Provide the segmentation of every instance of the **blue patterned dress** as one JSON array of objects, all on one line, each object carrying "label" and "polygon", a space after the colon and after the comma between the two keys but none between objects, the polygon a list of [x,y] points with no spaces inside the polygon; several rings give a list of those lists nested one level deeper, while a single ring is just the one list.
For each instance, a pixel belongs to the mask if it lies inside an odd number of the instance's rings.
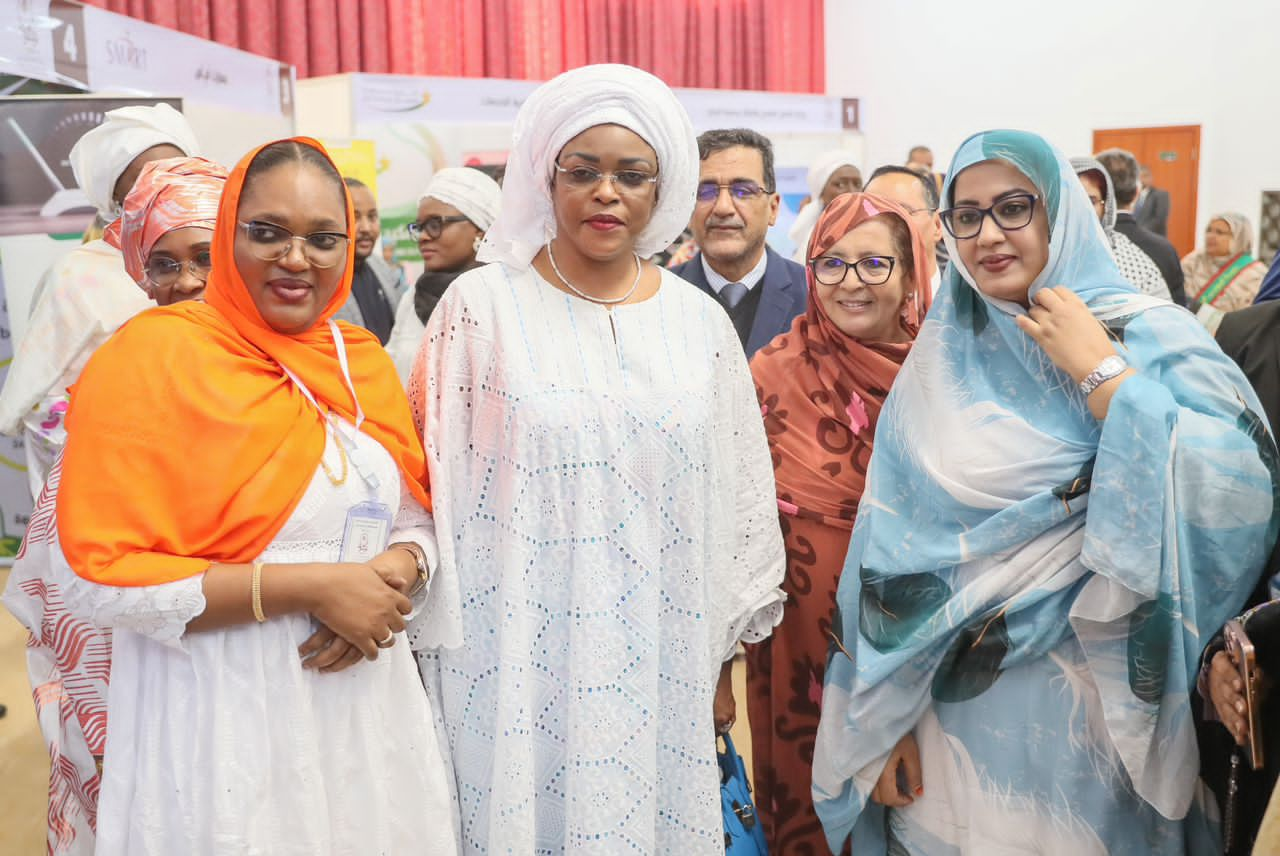
[{"label": "blue patterned dress", "polygon": [[[1050,222],[1049,262],[1029,290],[1065,284],[1085,300],[1136,374],[1119,385],[1103,423],[1094,419],[1077,387],[1014,322],[1022,307],[982,295],[961,265],[955,242],[948,236],[952,262],[937,301],[884,407],[864,497],[838,593],[838,633],[827,674],[814,775],[814,800],[834,850],[852,834],[855,854],[1209,854],[1217,849],[1217,808],[1197,781],[1198,760],[1188,699],[1200,649],[1255,585],[1276,532],[1276,452],[1260,405],[1245,378],[1187,311],[1139,294],[1120,277],[1086,197],[1067,161],[1041,138],[1024,132],[994,131],[966,141],[948,175],[993,158],[1012,164],[1036,185]],[[910,731],[920,747],[924,794],[904,809],[887,810],[867,800],[892,748]]]}]

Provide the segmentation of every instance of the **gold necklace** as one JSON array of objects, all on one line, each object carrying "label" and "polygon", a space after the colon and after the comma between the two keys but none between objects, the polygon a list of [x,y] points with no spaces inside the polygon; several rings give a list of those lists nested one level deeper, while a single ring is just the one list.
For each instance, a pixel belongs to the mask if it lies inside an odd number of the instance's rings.
[{"label": "gold necklace", "polygon": [[324,450],[322,450],[320,465],[326,476],[333,486],[338,487],[345,483],[349,474],[348,459],[346,451],[339,432],[336,426],[331,426],[330,422],[326,417],[325,422],[327,435],[329,427],[333,427],[333,436],[339,452],[341,471],[340,477],[336,477],[324,458]]}]

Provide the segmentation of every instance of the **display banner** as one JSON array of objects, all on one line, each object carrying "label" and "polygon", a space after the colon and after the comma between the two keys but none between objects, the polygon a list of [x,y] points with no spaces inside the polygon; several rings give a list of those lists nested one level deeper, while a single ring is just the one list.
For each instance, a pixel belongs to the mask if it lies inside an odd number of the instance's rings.
[{"label": "display banner", "polygon": [[67,0],[0,0],[0,72],[68,84],[99,92],[154,94],[182,97],[250,112],[292,117],[294,108],[294,70],[291,66],[184,33]]},{"label": "display banner", "polygon": [[369,187],[376,197],[378,193],[378,167],[375,143],[370,140],[337,140],[330,138],[321,138],[320,140],[341,175],[345,178],[354,178]]},{"label": "display banner", "polygon": [[[354,123],[437,122],[475,124],[488,123],[513,124],[520,105],[539,84],[532,81],[355,74],[350,77]],[[698,131],[726,127],[750,127],[763,132],[841,132],[843,125],[841,99],[822,95],[726,90],[674,89]]]},{"label": "display banner", "polygon": [[[21,438],[0,436],[0,566],[11,565],[19,549],[33,505],[28,484],[24,445]],[[0,255],[0,388],[3,386],[13,355],[13,337],[10,330],[8,304],[4,298],[4,259]]]},{"label": "display banner", "polygon": [[181,111],[182,101],[175,99],[136,98],[102,98],[76,95],[0,98],[0,236],[25,234],[80,235],[94,218],[95,210],[76,183],[69,161],[70,150],[82,135],[102,122],[106,111],[130,105],[166,103]]},{"label": "display banner", "polygon": [[282,75],[282,64],[200,38],[87,6],[84,10],[86,51],[90,89],[97,91],[175,94],[188,98],[250,112],[293,115],[292,74]]}]

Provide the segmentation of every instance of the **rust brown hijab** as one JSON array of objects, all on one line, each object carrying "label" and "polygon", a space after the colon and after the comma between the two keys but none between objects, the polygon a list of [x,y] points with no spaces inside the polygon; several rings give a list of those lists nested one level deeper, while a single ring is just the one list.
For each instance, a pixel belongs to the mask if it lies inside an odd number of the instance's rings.
[{"label": "rust brown hijab", "polygon": [[[812,266],[806,265],[809,296],[807,311],[752,359],[752,370],[760,397],[775,469],[779,506],[785,514],[814,519],[845,529],[851,529],[863,488],[876,422],[891,385],[912,345],[863,342],[844,334],[826,314],[817,295]],[[914,340],[931,300],[926,260],[933,249],[927,247],[906,210],[891,201],[868,193],[841,194],[826,207],[811,236],[806,259],[818,258],[861,223],[880,215],[896,216],[906,224],[912,240],[914,278],[901,324]]]}]

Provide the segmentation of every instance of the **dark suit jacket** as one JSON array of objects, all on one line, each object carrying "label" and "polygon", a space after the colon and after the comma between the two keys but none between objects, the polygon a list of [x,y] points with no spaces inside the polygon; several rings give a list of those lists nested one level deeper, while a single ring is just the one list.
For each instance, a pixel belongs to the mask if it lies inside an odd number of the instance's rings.
[{"label": "dark suit jacket", "polygon": [[[743,345],[748,360],[762,347],[790,328],[795,317],[806,311],[808,290],[804,268],[800,264],[784,258],[766,246],[767,264],[763,280],[755,287],[763,289],[750,333]],[[706,292],[720,305],[717,295],[707,281],[703,267],[702,256],[700,252],[689,261],[673,269],[677,275]]]},{"label": "dark suit jacket", "polygon": [[1167,224],[1170,208],[1170,198],[1167,191],[1157,188],[1151,188],[1137,207],[1135,214],[1138,224],[1149,231],[1167,237]]},{"label": "dark suit jacket", "polygon": [[1187,305],[1181,262],[1176,250],[1167,239],[1142,227],[1130,212],[1118,212],[1115,229],[1127,237],[1155,262],[1169,288],[1173,302],[1183,306]]},{"label": "dark suit jacket", "polygon": [[1262,403],[1273,431],[1280,430],[1280,301],[1271,301],[1228,313],[1223,317],[1216,333],[1216,338],[1223,351],[1238,364],[1254,388]]}]

